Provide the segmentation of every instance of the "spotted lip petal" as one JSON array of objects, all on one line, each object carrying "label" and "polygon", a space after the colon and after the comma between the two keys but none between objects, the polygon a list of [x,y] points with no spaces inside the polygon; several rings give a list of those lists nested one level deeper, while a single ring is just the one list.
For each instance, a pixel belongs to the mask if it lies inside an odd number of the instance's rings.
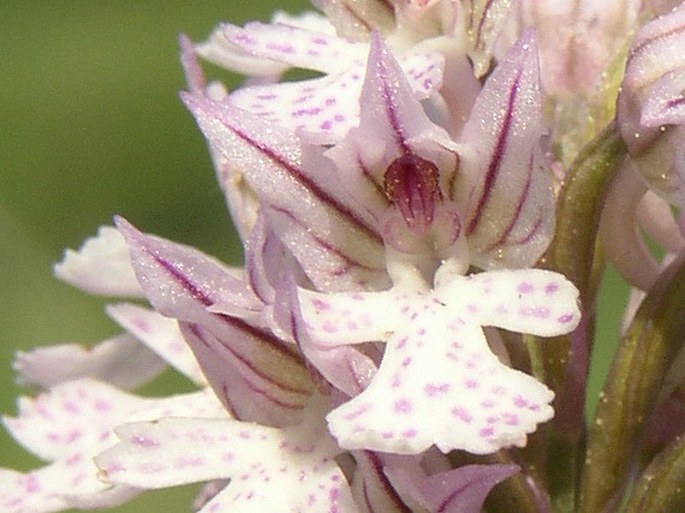
[{"label": "spotted lip petal", "polygon": [[[348,68],[340,68],[338,72],[319,78],[295,82],[287,82],[269,85],[257,85],[240,89],[229,95],[228,102],[265,120],[303,135],[310,142],[321,144],[329,144],[339,142],[350,129],[359,123],[360,109],[359,99],[364,71],[364,60]],[[442,65],[444,58],[438,53],[415,52],[401,56],[400,62],[408,77],[415,95],[420,99],[428,98],[437,91],[442,79]]]},{"label": "spotted lip petal", "polygon": [[[129,243],[133,265],[150,301],[161,314],[178,319],[183,333],[210,384],[227,408],[244,419],[279,425],[292,423],[299,418],[313,388],[305,363],[295,348],[274,336],[264,323],[261,314],[263,305],[246,284],[230,275],[221,264],[194,249],[151,236],[144,235],[122,219],[116,222]],[[231,314],[211,312],[210,308],[215,304],[228,305],[233,309]]]},{"label": "spotted lip petal", "polygon": [[531,377],[503,365],[489,349],[481,326],[493,326],[545,336],[567,333],[575,328],[580,318],[575,287],[558,274],[539,270],[489,272],[467,277],[438,274],[435,291],[414,293],[395,290],[379,293],[326,295],[310,292],[301,293],[302,313],[311,338],[333,346],[377,340],[388,341],[378,373],[364,391],[328,415],[329,427],[343,448],[374,450],[404,454],[418,454],[434,444],[444,452],[460,449],[479,454],[487,454],[508,446],[525,444],[527,434],[552,417],[552,392]]},{"label": "spotted lip petal", "polygon": [[120,426],[117,431],[122,443],[98,456],[96,460],[107,481],[147,488],[157,488],[204,480],[230,478],[230,483],[203,507],[202,512],[227,512],[246,513],[256,511],[276,511],[321,513],[358,513],[344,476],[334,459],[338,451],[322,428],[312,429],[319,426],[315,419],[309,419],[311,426],[297,426],[284,430],[235,421],[170,418],[156,423],[139,423]]},{"label": "spotted lip petal", "polygon": [[[353,347],[341,345],[320,338],[314,339],[308,334],[301,310],[300,304],[302,296],[308,297],[306,291],[298,291],[294,277],[285,277],[278,290],[274,310],[274,316],[276,321],[291,339],[295,341],[305,357],[321,374],[329,383],[342,392],[352,396],[356,395],[364,389],[378,369],[372,359]],[[353,328],[355,324],[349,324],[348,328]]]},{"label": "spotted lip petal", "polygon": [[545,250],[552,238],[555,224],[555,203],[550,172],[545,167],[539,144],[544,129],[539,84],[538,55],[533,31],[528,30],[489,77],[477,99],[463,133],[463,141],[477,151],[476,158],[464,158],[464,173],[471,188],[468,197],[459,198],[470,205],[466,229],[474,263],[485,268],[505,267],[514,268],[532,266]]},{"label": "spotted lip petal", "polygon": [[185,95],[184,99],[211,145],[235,166],[239,166],[260,200],[269,220],[285,245],[295,256],[309,278],[322,290],[338,287],[355,288],[361,283],[380,286],[387,283],[380,235],[352,198],[344,192],[332,164],[321,156],[318,149],[307,147],[289,131],[268,124],[233,106]]}]

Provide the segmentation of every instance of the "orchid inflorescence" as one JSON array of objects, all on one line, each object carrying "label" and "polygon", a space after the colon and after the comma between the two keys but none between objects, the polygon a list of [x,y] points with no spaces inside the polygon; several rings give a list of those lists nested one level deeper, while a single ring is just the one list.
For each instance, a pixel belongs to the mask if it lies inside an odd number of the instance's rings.
[{"label": "orchid inflorescence", "polygon": [[[144,301],[112,303],[105,310],[124,332],[91,348],[62,344],[18,354],[15,364],[21,381],[40,388],[34,398],[20,398],[18,415],[3,420],[15,440],[47,463],[30,473],[0,468],[0,509],[9,513],[45,513],[73,508],[92,509],[118,505],[146,490],[197,482],[206,483],[194,507],[203,513],[309,512],[316,513],[676,512],[685,509],[685,380],[682,355],[685,336],[685,144],[685,6],[673,1],[313,0],[318,11],[296,16],[278,12],[270,23],[221,24],[203,44],[181,37],[181,59],[189,88],[180,95],[207,140],[221,186],[244,249],[245,266],[230,267],[196,249],[142,232],[121,216],[54,267],[57,277],[89,293]],[[620,342],[593,418],[585,419],[589,359],[603,341],[593,342],[598,288],[606,261],[612,262],[632,288]],[[169,365],[189,379],[197,390],[161,399],[131,393]],[[234,92],[204,78],[202,58],[250,78]],[[313,70],[316,78],[284,81],[289,69]]]}]

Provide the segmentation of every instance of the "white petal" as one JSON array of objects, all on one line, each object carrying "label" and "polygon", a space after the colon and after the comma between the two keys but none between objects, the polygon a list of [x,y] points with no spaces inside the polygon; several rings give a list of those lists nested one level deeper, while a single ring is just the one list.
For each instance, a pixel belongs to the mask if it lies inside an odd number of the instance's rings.
[{"label": "white petal", "polygon": [[549,420],[554,413],[550,405],[554,393],[531,377],[501,364],[490,351],[480,326],[459,317],[449,305],[442,304],[430,295],[410,300],[404,325],[389,340],[379,371],[367,389],[352,400],[333,411],[328,417],[330,430],[344,448],[374,450],[404,454],[419,454],[434,444],[443,452],[459,449],[478,454],[487,454],[512,445],[525,445],[526,435],[534,430],[537,424]]},{"label": "white petal", "polygon": [[112,318],[133,335],[172,366],[197,384],[206,384],[206,380],[198,363],[182,335],[176,320],[165,317],[158,313],[132,304],[121,303],[116,305],[109,305],[106,310]]},{"label": "white petal", "polygon": [[100,226],[96,237],[87,239],[83,245],[78,251],[66,250],[63,260],[54,267],[55,275],[62,280],[86,292],[99,295],[133,297],[143,297],[142,291],[138,283],[132,268],[127,247],[123,238],[115,228],[108,226]]},{"label": "white petal", "polygon": [[40,347],[27,352],[18,352],[13,367],[19,374],[19,380],[25,384],[34,384],[47,388],[71,380],[84,377],[90,377],[105,381],[120,388],[132,389],[145,383],[157,376],[165,367],[165,362],[130,335],[125,334],[105,341],[93,347],[87,347],[77,344],[69,344]]},{"label": "white petal", "polygon": [[120,391],[106,384],[86,379],[61,384],[32,400],[27,398],[20,399],[18,417],[3,419],[8,430],[17,441],[42,459],[53,460],[51,464],[26,474],[10,473],[11,479],[26,491],[24,500],[36,504],[36,509],[14,509],[9,511],[54,511],[67,506],[56,507],[63,499],[69,504],[111,505],[122,501],[130,496],[128,487],[113,487],[98,480],[98,470],[93,461],[94,456],[114,443],[112,427],[129,420],[150,420],[169,415],[183,415],[203,417],[225,417],[225,412],[211,391],[205,390],[200,392],[161,399],[140,398]]},{"label": "white petal", "polygon": [[139,423],[122,426],[116,430],[123,442],[95,458],[108,480],[119,483],[134,483],[145,488],[157,488],[210,479],[231,478],[229,485],[202,509],[208,512],[229,511],[233,513],[261,511],[316,512],[356,512],[345,478],[334,459],[336,450],[328,444],[325,432],[294,428],[283,430],[235,421],[172,418],[153,423]]},{"label": "white petal", "polygon": [[456,277],[446,283],[437,286],[437,296],[461,315],[470,317],[475,322],[483,326],[494,326],[522,333],[528,333],[543,336],[551,336],[569,333],[578,325],[581,316],[578,304],[579,291],[563,275],[549,271],[534,269],[506,270],[493,271],[465,277]]}]

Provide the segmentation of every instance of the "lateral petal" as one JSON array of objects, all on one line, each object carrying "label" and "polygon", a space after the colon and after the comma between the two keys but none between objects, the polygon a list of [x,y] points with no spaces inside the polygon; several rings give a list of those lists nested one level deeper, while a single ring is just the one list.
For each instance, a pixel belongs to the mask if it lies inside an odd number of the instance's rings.
[{"label": "lateral petal", "polygon": [[469,202],[469,215],[465,226],[474,263],[484,268],[511,267],[525,267],[534,264],[547,247],[553,235],[555,220],[555,204],[551,175],[545,166],[538,143],[543,133],[543,121],[539,83],[538,54],[533,31],[528,31],[511,50],[489,78],[477,99],[464,130],[463,140],[478,152],[475,160],[464,158],[464,173],[471,190],[463,200]]},{"label": "lateral petal", "polygon": [[107,296],[140,297],[144,296],[136,278],[131,265],[127,247],[123,238],[115,228],[110,226],[101,226],[96,236],[86,240],[81,248],[77,251],[67,249],[61,262],[54,266],[54,274],[61,280],[88,293]]},{"label": "lateral petal", "polygon": [[92,347],[75,344],[39,347],[27,352],[18,352],[12,367],[19,373],[19,381],[24,384],[33,384],[46,388],[77,378],[90,377],[105,381],[122,389],[133,389],[151,380],[163,370],[166,362],[129,334],[125,334],[104,341]]}]

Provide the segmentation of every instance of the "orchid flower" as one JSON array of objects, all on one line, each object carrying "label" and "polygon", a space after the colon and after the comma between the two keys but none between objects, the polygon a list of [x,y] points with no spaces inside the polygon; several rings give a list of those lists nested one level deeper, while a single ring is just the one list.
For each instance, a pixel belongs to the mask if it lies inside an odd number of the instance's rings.
[{"label": "orchid flower", "polygon": [[[17,415],[3,420],[13,437],[47,464],[29,473],[0,468],[0,508],[11,513],[46,513],[74,507],[88,509],[118,505],[144,490],[205,482],[195,506],[200,513],[273,511],[347,513],[502,513],[560,513],[610,511],[624,496],[627,509],[655,504],[653,511],[678,510],[681,493],[669,469],[685,469],[679,422],[685,289],[685,236],[670,206],[683,207],[678,141],[681,136],[682,58],[670,51],[680,45],[683,6],[644,25],[632,41],[616,119],[594,142],[584,130],[571,133],[565,123],[591,111],[605,122],[612,118],[621,50],[645,13],[665,10],[669,1],[640,6],[631,1],[574,3],[434,0],[314,0],[322,14],[275,15],[271,23],[223,24],[201,45],[181,36],[181,59],[189,88],[180,95],[206,139],[244,250],[245,266],[231,267],[199,250],[142,231],[120,216],[55,267],[56,276],[88,293],[150,302],[109,304],[105,311],[124,332],[89,348],[70,343],[19,354],[15,363],[21,382],[41,388],[34,399],[21,398]],[[627,218],[632,231],[635,218],[672,253],[663,265],[620,268],[645,289],[628,313],[624,337],[589,434],[585,434],[582,407],[601,253],[594,250],[599,232],[612,259],[639,246],[640,238],[615,222]],[[130,391],[154,378],[167,364],[189,379],[196,391],[162,398],[143,398]],[[247,75],[246,85],[232,92],[205,79],[199,57]],[[318,78],[284,83],[283,72],[295,68],[316,71]],[[582,145],[578,160],[555,179],[549,166],[564,167]],[[565,111],[545,116],[545,103]]]},{"label": "orchid flower", "polygon": [[634,38],[626,64],[626,72],[616,108],[619,127],[630,156],[623,165],[620,179],[616,180],[608,198],[603,220],[602,235],[610,256],[623,276],[633,285],[643,290],[649,289],[656,280],[662,267],[651,254],[636,227],[641,226],[649,236],[668,252],[677,253],[685,243],[678,221],[669,204],[682,210],[685,203],[685,170],[680,149],[684,135],[682,111],[684,69],[681,48],[685,42],[683,28],[685,21],[685,9],[682,5],[668,13],[654,19],[641,28]]}]

